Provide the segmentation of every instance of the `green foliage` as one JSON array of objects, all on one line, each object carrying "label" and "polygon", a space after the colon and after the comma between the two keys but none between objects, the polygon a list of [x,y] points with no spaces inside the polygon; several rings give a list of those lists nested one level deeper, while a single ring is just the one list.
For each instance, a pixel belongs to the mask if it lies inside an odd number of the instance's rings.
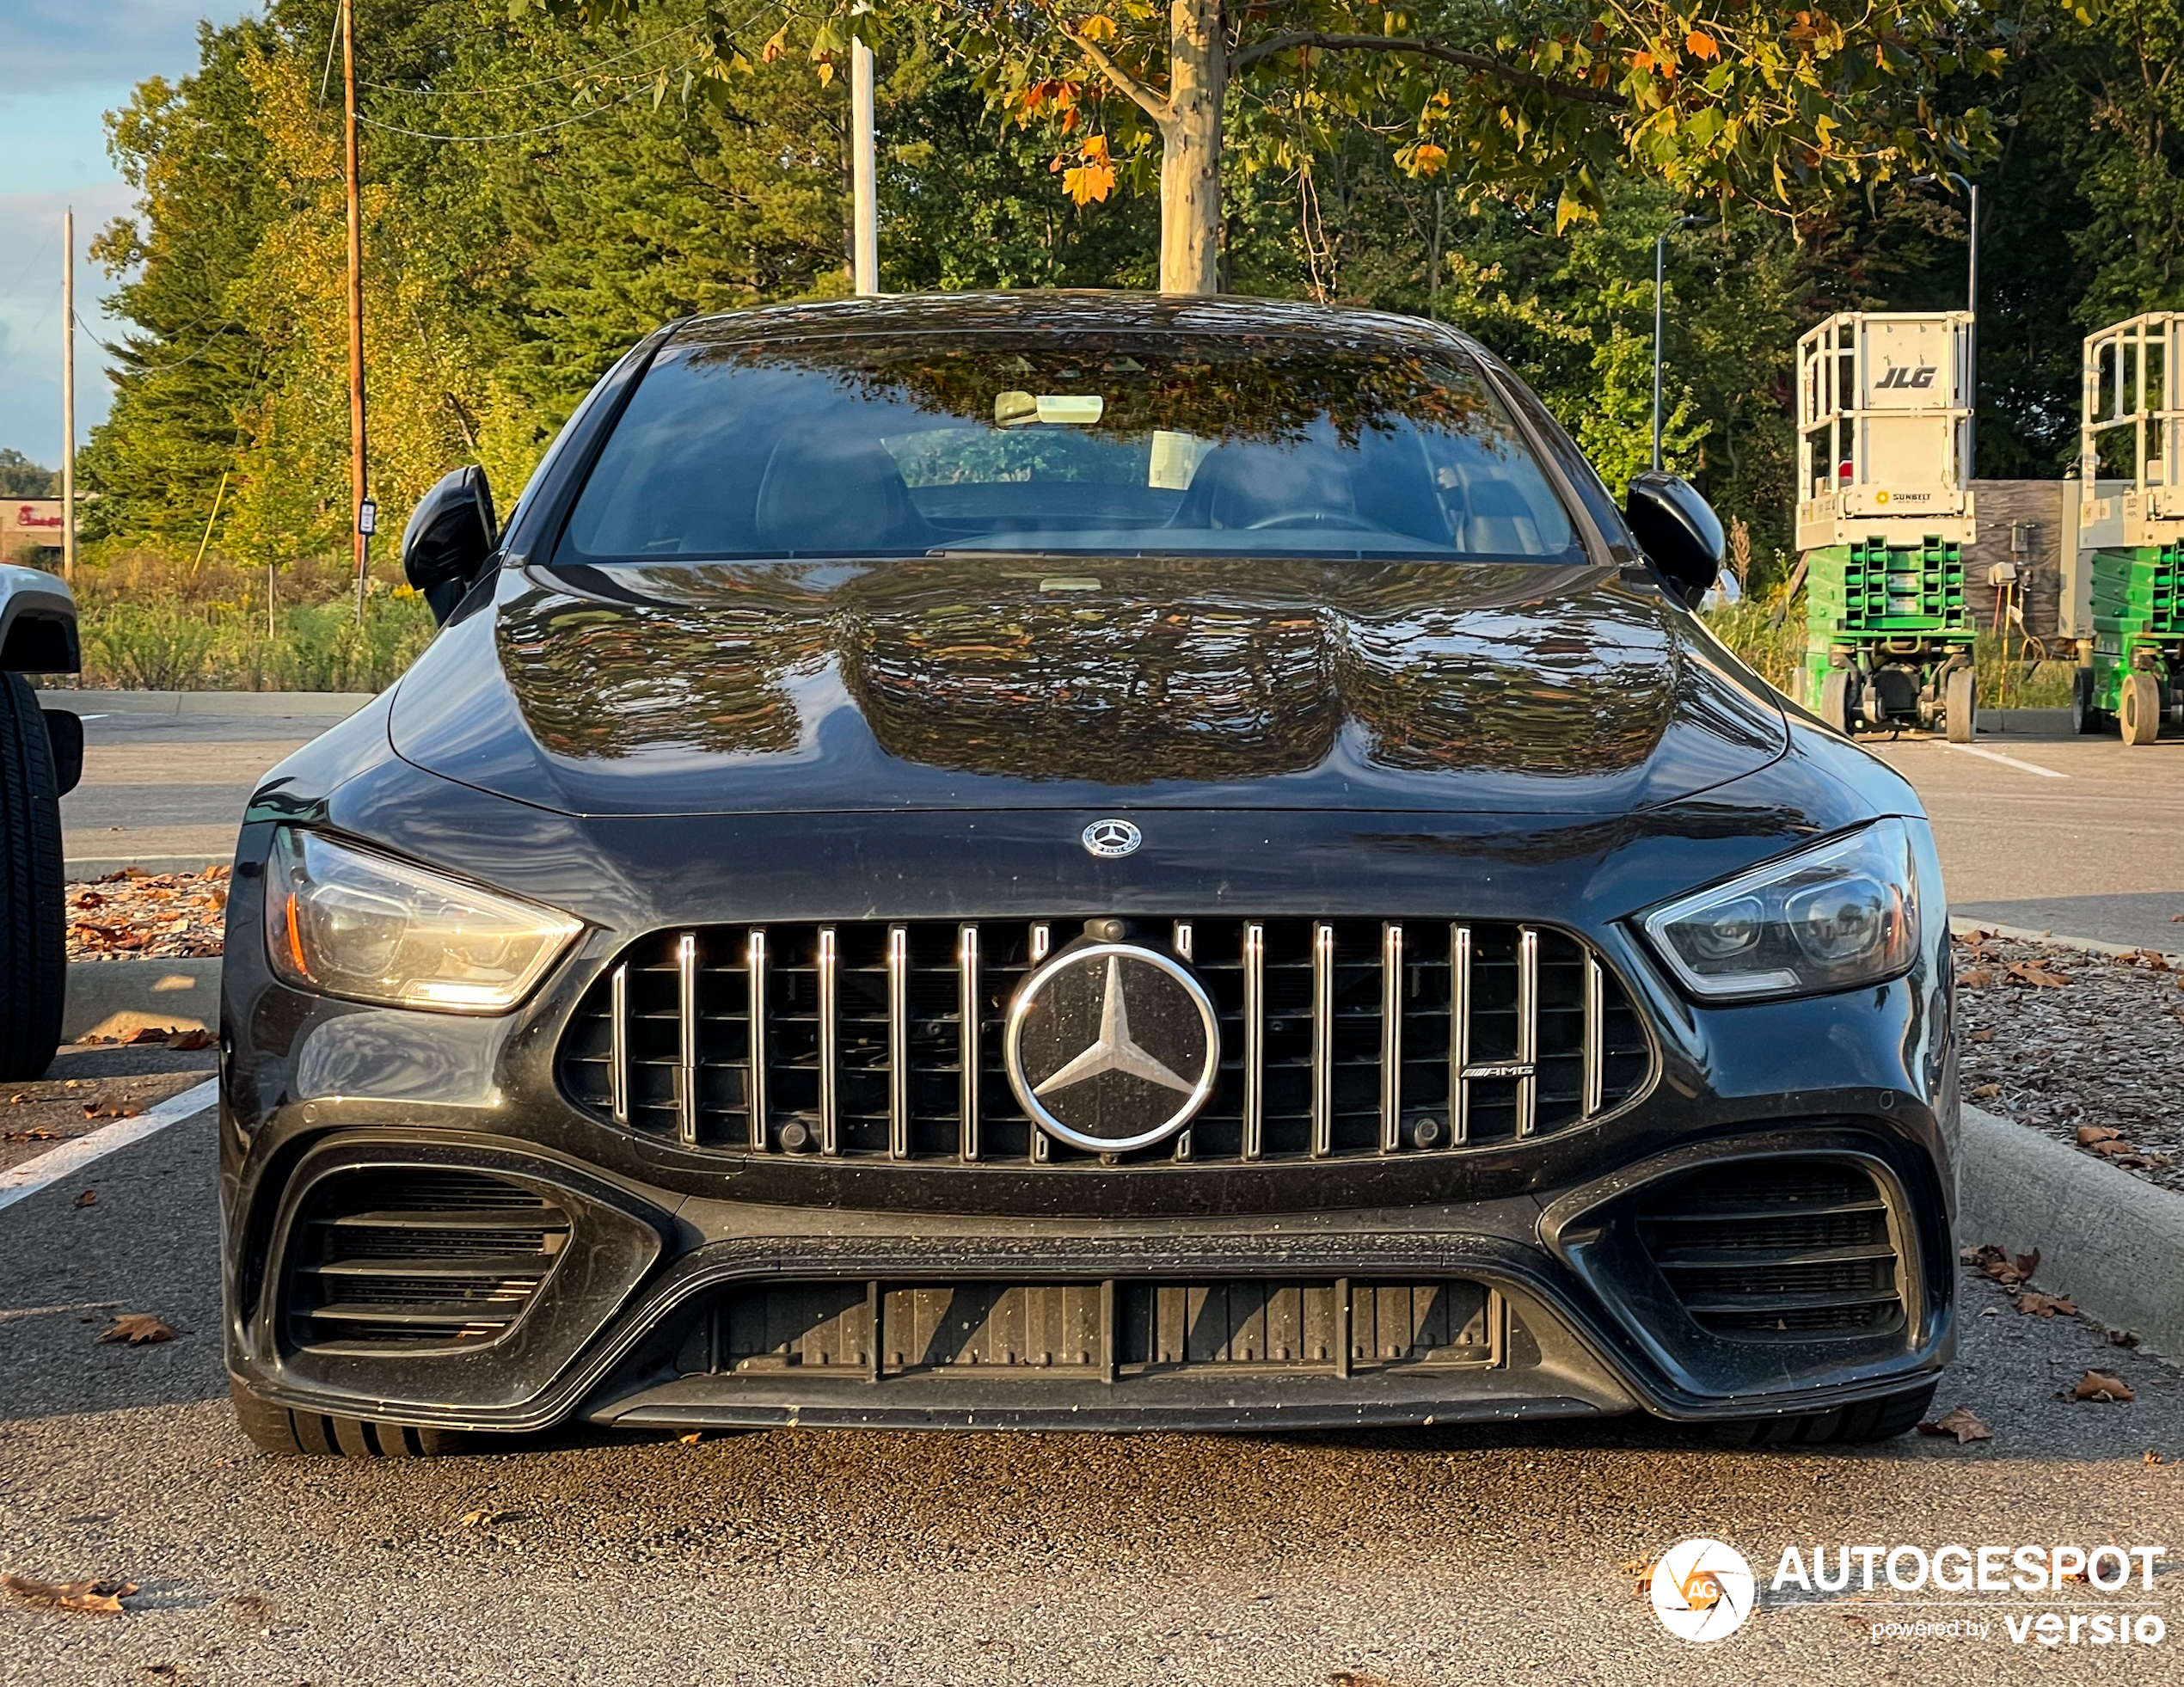
[{"label": "green foliage", "polygon": [[56,497],[59,491],[59,476],[58,472],[34,463],[16,449],[0,449],[0,497],[11,499]]},{"label": "green foliage", "polygon": [[435,627],[421,599],[376,595],[360,628],[345,600],[279,610],[274,631],[268,635],[262,604],[193,604],[172,599],[151,602],[115,601],[85,607],[81,622],[85,661],[83,684],[98,688],[377,692],[392,683],[430,641]]}]

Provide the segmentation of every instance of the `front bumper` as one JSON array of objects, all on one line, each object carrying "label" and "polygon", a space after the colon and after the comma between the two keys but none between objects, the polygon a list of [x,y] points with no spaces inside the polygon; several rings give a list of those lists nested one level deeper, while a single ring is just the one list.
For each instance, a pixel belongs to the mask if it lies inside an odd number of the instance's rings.
[{"label": "front bumper", "polygon": [[[782,1208],[666,1195],[503,1138],[338,1129],[316,1139],[284,1181],[256,1281],[230,1274],[230,1367],[251,1392],[301,1410],[482,1429],[532,1431],[572,1418],[631,1425],[1153,1429],[1321,1427],[1647,1412],[1687,1421],[1820,1409],[1915,1386],[1940,1371],[1951,1349],[1948,1232],[1929,1162],[1914,1143],[1876,1120],[1824,1122],[1728,1135],[1658,1156],[1543,1200],[1525,1195],[1455,1205],[1175,1220],[1016,1219]],[[437,1353],[334,1353],[289,1342],[287,1258],[314,1190],[389,1169],[411,1178],[436,1169],[489,1174],[539,1191],[572,1218],[572,1241],[519,1319],[496,1341]],[[1648,1193],[1695,1166],[1789,1162],[1861,1166],[1886,1193],[1904,1259],[1902,1327],[1863,1342],[1742,1342],[1714,1338],[1683,1315],[1637,1248],[1632,1216]],[[741,1362],[721,1350],[733,1306],[782,1293],[833,1290],[913,1328],[871,1341],[829,1366]],[[1382,1363],[1366,1342],[1276,1349],[1275,1292],[1303,1307],[1354,1304],[1431,1285],[1472,1314],[1441,1352]],[[1057,1305],[1083,1297],[1082,1350],[992,1364],[993,1343],[935,1329],[934,1304],[992,1312],[997,1300],[1042,1295]],[[1189,1354],[1156,1355],[1124,1326],[1163,1293],[1198,1296],[1187,1323],[1230,1291],[1252,1304]]]}]

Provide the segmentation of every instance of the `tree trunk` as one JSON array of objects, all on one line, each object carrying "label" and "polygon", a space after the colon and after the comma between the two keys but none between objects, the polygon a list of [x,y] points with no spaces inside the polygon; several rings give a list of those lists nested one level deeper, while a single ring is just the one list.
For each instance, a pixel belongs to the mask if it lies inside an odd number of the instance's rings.
[{"label": "tree trunk", "polygon": [[1221,226],[1221,152],[1227,66],[1223,0],[1171,0],[1170,119],[1163,124],[1161,188],[1162,224],[1160,291],[1169,293],[1210,294],[1219,291],[1219,232]]}]

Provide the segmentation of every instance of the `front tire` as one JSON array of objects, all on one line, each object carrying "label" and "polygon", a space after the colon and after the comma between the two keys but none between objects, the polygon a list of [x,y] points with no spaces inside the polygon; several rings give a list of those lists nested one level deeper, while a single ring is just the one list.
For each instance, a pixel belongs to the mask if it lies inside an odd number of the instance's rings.
[{"label": "front tire", "polygon": [[1836,669],[1827,672],[1823,679],[1819,711],[1821,719],[1829,726],[1847,736],[1854,732],[1853,703],[1856,675],[1848,669]]},{"label": "front tire", "polygon": [[1973,739],[1976,723],[1977,668],[1967,666],[1950,670],[1945,676],[1943,690],[1944,722],[1948,742],[1969,745]]},{"label": "front tire", "polygon": [[260,1399],[231,1378],[231,1394],[238,1422],[245,1435],[263,1451],[279,1456],[365,1458],[441,1457],[460,1450],[461,1438],[456,1432],[296,1411]]},{"label": "front tire", "polygon": [[2122,694],[2120,720],[2123,740],[2126,745],[2141,745],[2155,743],[2159,733],[2163,688],[2155,673],[2138,669],[2127,674]]},{"label": "front tire", "polygon": [[2095,675],[2091,666],[2078,666],[2073,670],[2072,696],[2071,708],[2072,729],[2078,735],[2096,735],[2103,730],[2107,723],[2104,715],[2095,702]]},{"label": "front tire", "polygon": [[19,675],[0,672],[0,1081],[23,1081],[41,1077],[51,1064],[59,1040],[65,997],[63,850],[51,742],[34,692]]},{"label": "front tire", "polygon": [[1822,1413],[1789,1414],[1715,1425],[1712,1432],[1715,1444],[1725,1447],[1758,1448],[1869,1443],[1897,1439],[1926,1420],[1938,1383]]}]

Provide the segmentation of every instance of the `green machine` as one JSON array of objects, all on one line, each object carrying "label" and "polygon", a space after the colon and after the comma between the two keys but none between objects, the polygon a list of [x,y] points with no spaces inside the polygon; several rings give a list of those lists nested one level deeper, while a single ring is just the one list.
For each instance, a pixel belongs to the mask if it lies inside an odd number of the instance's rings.
[{"label": "green machine", "polygon": [[2164,727],[2184,728],[2184,312],[2144,314],[2088,336],[2084,342],[2083,396],[2076,545],[2067,557],[2063,605],[2066,630],[2077,640],[2078,664],[2074,676],[2073,720],[2079,733],[2092,733],[2119,727],[2126,745],[2153,744]]},{"label": "green machine", "polygon": [[1975,510],[1970,484],[1972,313],[1839,313],[1803,336],[1798,344],[1799,471],[1796,541],[1803,557],[1808,605],[1804,702],[1844,733],[1941,729],[1955,743],[1972,740],[1976,708],[1975,630],[1965,607],[1963,548],[1974,538]]}]

